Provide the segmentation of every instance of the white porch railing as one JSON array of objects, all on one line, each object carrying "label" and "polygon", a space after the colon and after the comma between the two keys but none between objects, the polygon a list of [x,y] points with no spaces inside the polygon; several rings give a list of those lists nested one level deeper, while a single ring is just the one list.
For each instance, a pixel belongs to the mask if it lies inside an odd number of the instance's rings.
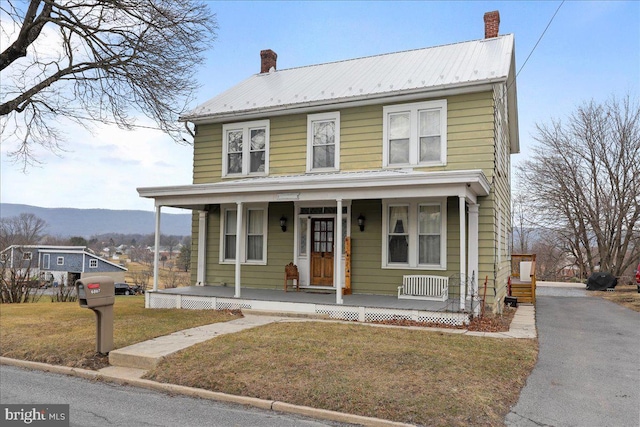
[{"label": "white porch railing", "polygon": [[151,292],[145,294],[147,308],[210,309],[245,309],[262,310],[272,312],[292,312],[325,315],[331,319],[366,322],[380,322],[398,320],[406,320],[427,323],[440,323],[459,326],[468,324],[470,320],[469,313],[429,311],[414,309],[388,308],[294,302],[255,300],[250,299],[206,296],[193,296]]}]

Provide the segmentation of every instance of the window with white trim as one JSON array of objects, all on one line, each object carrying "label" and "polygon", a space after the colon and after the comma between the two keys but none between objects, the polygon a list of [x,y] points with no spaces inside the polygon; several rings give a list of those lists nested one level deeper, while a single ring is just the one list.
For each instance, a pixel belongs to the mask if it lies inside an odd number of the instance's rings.
[{"label": "window with white trim", "polygon": [[226,209],[223,224],[224,222],[223,230],[224,228],[224,237],[223,246],[224,260],[235,260],[236,254],[236,238],[237,210],[233,209]]},{"label": "window with white trim", "polygon": [[246,230],[247,234],[246,255],[247,261],[263,261],[264,237],[264,221],[265,211],[262,209],[251,209],[247,209],[247,217],[246,221],[247,225]]},{"label": "window with white trim", "polygon": [[26,252],[24,253],[23,254],[23,260],[27,261],[31,261],[32,259],[32,255],[34,255],[30,252]]},{"label": "window with white trim", "polygon": [[383,202],[383,268],[395,268],[446,269],[446,199],[433,201],[411,201],[407,203],[399,204],[387,202]]},{"label": "window with white trim", "polygon": [[224,209],[221,226],[221,250],[220,263],[235,262],[236,254],[236,245],[240,243],[241,263],[252,263],[265,264],[267,257],[266,236],[267,225],[267,210],[266,206],[249,206],[244,211],[242,229],[242,235],[238,239],[237,232],[237,208],[232,208]]},{"label": "window with white trim", "polygon": [[90,259],[89,262],[89,268],[98,268],[98,260],[94,259]]},{"label": "window with white trim", "polygon": [[223,176],[262,175],[267,175],[269,166],[269,144],[270,124],[269,120],[256,121],[230,124],[223,125]]},{"label": "window with white trim", "polygon": [[442,221],[440,205],[428,204],[421,204],[418,208],[418,241],[419,245],[418,258],[418,264],[423,265],[440,265],[441,233],[441,223]]},{"label": "window with white trim", "polygon": [[383,167],[429,166],[446,164],[447,146],[447,100],[438,100],[416,103],[402,104],[383,107]]},{"label": "window with white trim", "polygon": [[64,265],[64,257],[60,256],[58,257],[57,258],[57,265],[61,266]]},{"label": "window with white trim", "polygon": [[330,171],[339,170],[340,156],[340,112],[332,112],[328,113],[307,115],[307,172],[318,171]]}]

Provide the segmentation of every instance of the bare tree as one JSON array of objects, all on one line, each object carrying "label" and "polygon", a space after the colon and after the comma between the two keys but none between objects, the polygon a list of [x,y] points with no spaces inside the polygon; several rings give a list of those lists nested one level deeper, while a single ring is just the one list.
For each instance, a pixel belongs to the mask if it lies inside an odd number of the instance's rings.
[{"label": "bare tree", "polygon": [[20,215],[0,219],[0,251],[12,245],[30,245],[37,244],[42,237],[47,224],[44,220],[31,213],[21,213]]},{"label": "bare tree", "polygon": [[599,262],[602,271],[619,276],[640,258],[640,158],[640,109],[637,101],[628,96],[620,101],[614,97],[603,103],[589,102],[584,104],[568,117],[567,121],[553,120],[550,125],[537,125],[536,141],[540,144],[533,149],[534,155],[519,167],[519,178],[525,183],[541,221],[539,225],[554,231],[561,244],[571,253],[582,271],[591,272]]},{"label": "bare tree", "polygon": [[168,252],[168,258],[171,259],[172,257],[174,248],[178,245],[180,241],[180,237],[179,236],[171,235],[161,235],[160,241],[162,245],[166,247]]},{"label": "bare tree", "polygon": [[512,245],[514,253],[527,254],[531,249],[531,236],[533,232],[534,216],[535,212],[527,205],[527,196],[523,191],[519,191],[514,194],[512,201],[512,224],[513,228],[512,233]]},{"label": "bare tree", "polygon": [[10,249],[0,254],[0,303],[20,303],[37,302],[43,294],[39,290],[41,283],[37,276],[34,276],[32,267],[37,263],[33,258],[31,249],[22,247],[17,247],[12,250]]},{"label": "bare tree", "polygon": [[135,122],[132,112],[139,111],[155,121],[158,127],[179,142],[184,142],[183,133],[186,129],[178,125],[176,118],[185,108],[197,86],[195,78],[196,65],[203,63],[203,54],[214,42],[217,26],[215,17],[206,3],[196,0],[30,0],[23,4],[12,0],[0,1],[2,50],[0,54],[0,109],[3,143],[10,144],[9,156],[26,168],[37,161],[36,148],[45,148],[56,153],[63,151],[63,135],[54,125],[66,118],[91,130],[91,122],[114,123],[122,128],[131,129]]}]

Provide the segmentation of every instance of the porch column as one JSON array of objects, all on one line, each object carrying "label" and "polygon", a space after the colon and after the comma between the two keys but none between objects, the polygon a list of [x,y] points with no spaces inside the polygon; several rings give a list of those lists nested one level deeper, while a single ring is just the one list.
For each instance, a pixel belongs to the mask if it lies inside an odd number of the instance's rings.
[{"label": "porch column", "polygon": [[155,221],[155,225],[154,258],[154,264],[153,291],[158,291],[159,261],[159,256],[160,234],[161,205],[156,206]]},{"label": "porch column", "polygon": [[342,285],[342,249],[343,245],[342,236],[342,199],[337,199],[337,217],[335,231],[336,229],[334,258],[336,265],[335,272],[336,298],[336,304],[343,304]]},{"label": "porch column", "polygon": [[204,286],[206,278],[206,246],[207,238],[206,240],[207,229],[208,211],[200,211],[199,214],[198,243],[197,271],[196,286]]},{"label": "porch column", "polygon": [[[468,220],[469,224],[468,229],[469,233],[468,240],[468,277],[474,279],[473,287],[471,291],[472,295],[478,296],[479,272],[479,247],[478,249],[479,241],[479,232],[478,228],[479,214],[479,204],[469,204],[469,216]],[[475,313],[473,314],[478,314],[480,307],[478,303],[474,309]]]},{"label": "porch column", "polygon": [[237,202],[237,218],[236,231],[235,264],[235,291],[234,298],[240,298],[241,294],[241,289],[240,285],[241,277],[241,241],[243,209],[243,202]]},{"label": "porch column", "polygon": [[465,196],[459,196],[459,201],[460,241],[460,310],[465,310],[466,283],[466,211]]}]

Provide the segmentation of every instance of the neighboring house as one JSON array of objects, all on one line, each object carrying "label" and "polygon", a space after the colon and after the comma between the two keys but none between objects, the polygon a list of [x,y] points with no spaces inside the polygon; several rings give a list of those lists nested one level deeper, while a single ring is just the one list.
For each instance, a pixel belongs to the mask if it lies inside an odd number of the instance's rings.
[{"label": "neighboring house", "polygon": [[44,281],[57,282],[62,285],[73,285],[77,279],[98,275],[106,275],[111,277],[116,281],[124,281],[126,268],[108,261],[88,251],[86,247],[78,246],[13,245],[0,252],[0,265],[6,269],[30,269],[30,276],[39,278]]},{"label": "neighboring house", "polygon": [[198,285],[235,285],[237,298],[243,288],[281,289],[285,264],[292,262],[298,266],[302,288],[336,292],[336,302],[340,305],[343,293],[394,295],[407,275],[430,275],[450,278],[448,294],[460,299],[460,310],[468,310],[471,296],[484,292],[495,309],[506,293],[510,273],[509,248],[511,224],[510,154],[519,152],[514,35],[498,35],[499,13],[485,13],[485,39],[277,71],[275,51],[262,50],[260,71],[180,118],[195,125],[193,184],[137,189],[141,197],[154,198],[158,217],[163,206],[193,210],[192,281]]}]

